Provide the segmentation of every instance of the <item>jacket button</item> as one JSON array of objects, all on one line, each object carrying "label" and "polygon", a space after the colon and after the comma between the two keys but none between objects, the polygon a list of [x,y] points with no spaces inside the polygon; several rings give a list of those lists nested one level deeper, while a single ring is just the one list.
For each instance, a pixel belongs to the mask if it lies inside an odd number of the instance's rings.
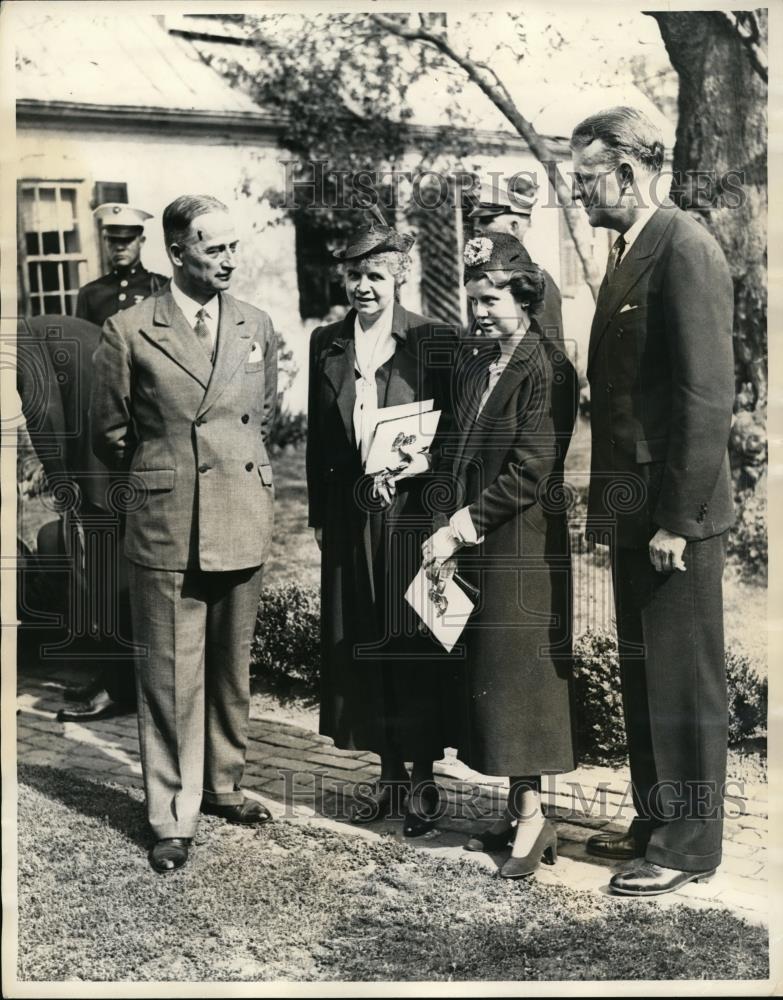
[{"label": "jacket button", "polygon": [[249,415],[247,414],[243,414],[241,418],[241,420],[243,424],[247,424],[249,420]]},{"label": "jacket button", "polygon": [[606,386],[606,391],[610,393],[613,389],[613,385],[610,381]]},{"label": "jacket button", "polygon": [[252,471],[254,467],[254,463],[250,462],[249,462],[245,464],[246,471]]},{"label": "jacket button", "polygon": [[610,443],[613,447],[616,443],[616,441],[614,438],[610,438]]},{"label": "jacket button", "polygon": [[196,426],[198,427],[202,426],[203,423],[205,423],[205,418],[203,417],[198,417],[195,422]]},{"label": "jacket button", "polygon": [[202,463],[199,467],[199,472],[203,474],[204,473],[205,473],[209,470],[209,466],[206,463]]}]

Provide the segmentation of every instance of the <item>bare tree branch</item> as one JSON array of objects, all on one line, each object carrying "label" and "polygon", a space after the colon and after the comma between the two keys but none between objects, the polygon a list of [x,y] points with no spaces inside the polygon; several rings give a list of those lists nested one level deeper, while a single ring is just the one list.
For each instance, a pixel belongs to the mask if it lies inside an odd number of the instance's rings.
[{"label": "bare tree branch", "polygon": [[593,262],[592,249],[583,238],[578,226],[582,211],[573,205],[572,191],[560,174],[553,161],[545,139],[536,130],[530,121],[522,115],[507,89],[494,71],[485,64],[476,61],[453,47],[445,33],[436,33],[426,28],[420,18],[420,27],[413,28],[382,14],[370,14],[371,19],[378,27],[407,41],[430,45],[462,69],[471,81],[476,84],[501,112],[526,143],[534,156],[545,168],[547,176],[555,191],[565,214],[566,222],[582,267],[586,280],[595,298],[600,282],[600,276]]}]

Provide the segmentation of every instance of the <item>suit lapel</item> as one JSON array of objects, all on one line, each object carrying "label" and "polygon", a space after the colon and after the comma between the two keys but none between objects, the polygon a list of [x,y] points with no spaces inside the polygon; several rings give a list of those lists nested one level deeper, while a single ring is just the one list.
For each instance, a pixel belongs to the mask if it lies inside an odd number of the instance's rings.
[{"label": "suit lapel", "polygon": [[673,203],[667,199],[648,221],[615,272],[613,280],[609,283],[605,277],[600,289],[591,331],[588,355],[588,368],[612,317],[629,296],[630,292],[648,268],[654,263],[656,250],[661,239],[673,220],[676,209]]},{"label": "suit lapel", "polygon": [[251,332],[237,303],[230,295],[220,293],[220,315],[216,355],[206,393],[200,407],[197,416],[203,415],[219,397],[250,350]]},{"label": "suit lapel", "polygon": [[355,351],[354,332],[355,312],[352,308],[344,318],[341,326],[329,345],[324,362],[324,374],[336,395],[337,403],[349,442],[355,446],[355,438],[353,424],[353,411],[356,398]]},{"label": "suit lapel", "polygon": [[142,331],[167,355],[206,389],[213,374],[213,368],[204,352],[198,345],[195,333],[177,306],[169,289],[155,299],[153,322],[155,329],[154,335]]}]

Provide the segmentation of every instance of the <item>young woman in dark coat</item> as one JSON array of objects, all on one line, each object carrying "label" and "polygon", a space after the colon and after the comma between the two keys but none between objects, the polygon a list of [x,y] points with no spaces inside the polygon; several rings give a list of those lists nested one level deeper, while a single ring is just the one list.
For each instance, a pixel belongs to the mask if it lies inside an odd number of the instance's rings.
[{"label": "young woman in dark coat", "polygon": [[562,478],[564,457],[573,431],[577,402],[577,375],[560,347],[545,340],[534,316],[544,296],[544,277],[520,242],[508,234],[491,234],[465,244],[465,284],[478,334],[466,344],[455,382],[456,454],[448,466],[460,503],[447,524],[439,528],[423,547],[424,562],[432,579],[441,582],[456,570],[481,591],[479,601],[463,636],[467,657],[456,698],[459,758],[475,770],[488,774],[510,776],[508,804],[502,819],[486,832],[473,836],[467,846],[473,850],[498,850],[513,840],[511,856],[500,871],[505,878],[531,874],[544,855],[551,864],[556,860],[556,833],[540,808],[541,774],[569,771],[575,766],[572,720],[571,637],[571,565]]},{"label": "young woman in dark coat", "polygon": [[[428,534],[427,489],[432,486],[430,455],[417,454],[395,479],[364,474],[374,416],[379,408],[434,399],[434,408],[442,411],[439,433],[447,429],[450,418],[449,386],[458,344],[454,330],[402,308],[394,299],[411,263],[407,253],[413,239],[376,223],[354,235],[345,251],[336,254],[343,262],[345,286],[351,308],[343,320],[314,330],[311,341],[307,455],[309,518],[322,554],[322,654],[320,732],[331,737],[338,748],[369,750],[381,755],[380,782],[355,797],[352,819],[359,823],[394,814],[407,800],[404,834],[417,837],[434,825],[410,789],[433,787],[433,764],[454,741],[442,686],[442,654],[431,639],[419,634],[415,615],[402,597],[421,565],[421,544]],[[405,762],[413,762],[412,777]]]}]

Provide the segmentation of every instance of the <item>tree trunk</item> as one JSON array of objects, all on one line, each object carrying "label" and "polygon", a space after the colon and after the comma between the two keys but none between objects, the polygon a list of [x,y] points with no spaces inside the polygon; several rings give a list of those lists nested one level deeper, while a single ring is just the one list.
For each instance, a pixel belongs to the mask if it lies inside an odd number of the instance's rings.
[{"label": "tree trunk", "polygon": [[[682,208],[694,213],[720,243],[730,266],[735,290],[734,344],[737,399],[730,448],[738,489],[755,486],[766,466],[767,342],[767,281],[766,258],[767,232],[767,85],[749,55],[747,46],[729,20],[722,12],[654,13],[673,66],[679,77],[679,116],[674,154],[672,197]],[[755,11],[761,44],[766,46],[767,26],[766,11]]]}]

